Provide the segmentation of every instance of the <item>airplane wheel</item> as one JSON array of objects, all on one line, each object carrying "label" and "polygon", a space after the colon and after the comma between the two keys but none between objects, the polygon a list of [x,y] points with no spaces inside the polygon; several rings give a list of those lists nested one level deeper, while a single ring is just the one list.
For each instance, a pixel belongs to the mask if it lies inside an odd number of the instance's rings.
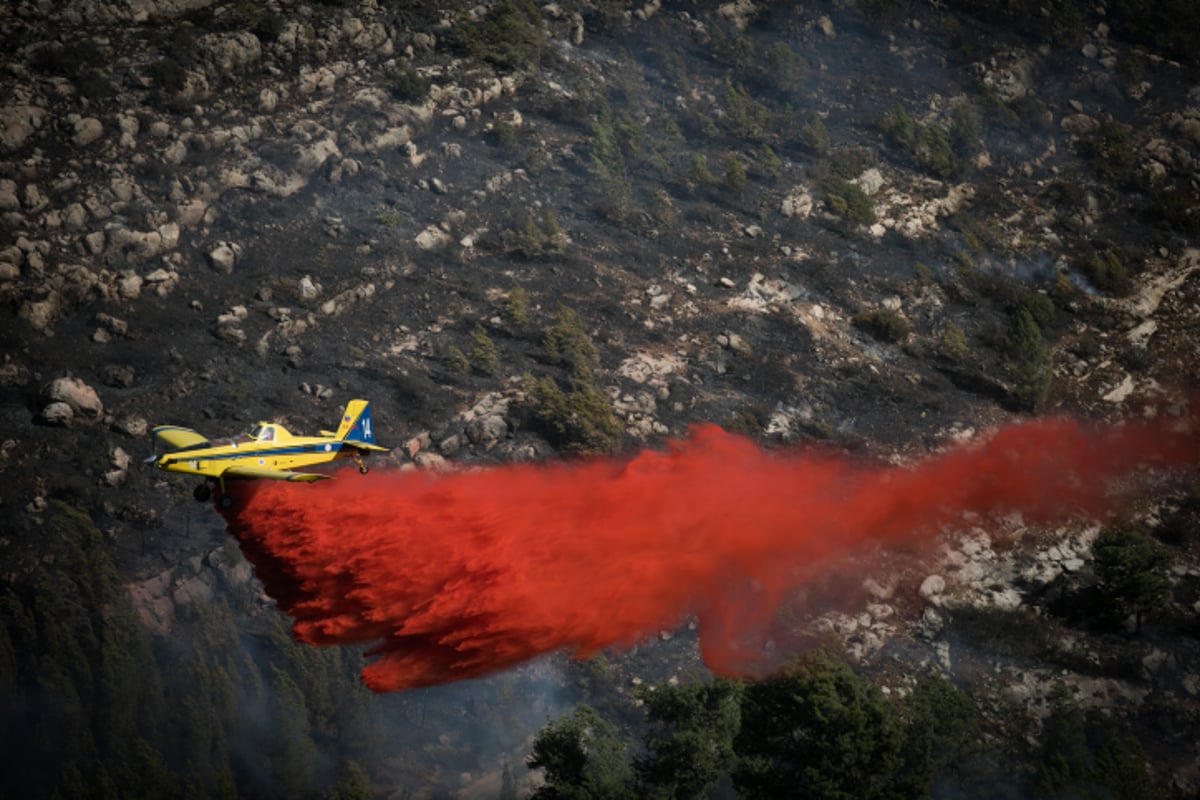
[{"label": "airplane wheel", "polygon": [[221,509],[228,510],[233,506],[233,499],[230,495],[224,494],[218,498],[218,505]]},{"label": "airplane wheel", "polygon": [[203,483],[196,486],[194,490],[194,498],[199,502],[207,502],[211,499],[212,493],[211,486],[207,483]]},{"label": "airplane wheel", "polygon": [[369,469],[366,465],[361,465],[359,468],[360,474],[366,475],[369,471]]}]

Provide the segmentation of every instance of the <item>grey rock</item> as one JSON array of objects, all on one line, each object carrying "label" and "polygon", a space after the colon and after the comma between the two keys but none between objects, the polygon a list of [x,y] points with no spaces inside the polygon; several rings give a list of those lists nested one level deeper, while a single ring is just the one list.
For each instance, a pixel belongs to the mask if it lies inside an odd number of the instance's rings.
[{"label": "grey rock", "polygon": [[103,414],[103,405],[96,391],[80,379],[68,376],[57,378],[48,385],[43,393],[45,398],[50,404],[61,403],[66,404],[77,418],[88,420],[98,419]]},{"label": "grey rock", "polygon": [[221,242],[207,253],[207,257],[212,268],[218,272],[225,274],[231,274],[242,256],[242,249],[239,244],[228,242]]}]

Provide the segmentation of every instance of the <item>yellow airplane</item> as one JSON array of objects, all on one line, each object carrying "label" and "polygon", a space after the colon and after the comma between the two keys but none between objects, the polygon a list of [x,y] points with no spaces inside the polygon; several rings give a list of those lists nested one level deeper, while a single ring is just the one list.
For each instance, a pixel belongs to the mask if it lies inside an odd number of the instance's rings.
[{"label": "yellow airplane", "polygon": [[387,452],[388,448],[375,445],[369,402],[356,399],[347,404],[337,432],[321,431],[318,436],[295,436],[278,423],[259,422],[248,432],[237,437],[210,441],[192,429],[174,426],[158,426],[152,430],[155,440],[169,449],[146,460],[163,470],[204,476],[205,480],[194,492],[197,500],[206,501],[211,498],[214,483],[220,488],[219,501],[226,508],[233,502],[225,490],[226,479],[267,479],[309,482],[333,477],[327,474],[292,470],[347,458],[354,459],[362,473],[368,472],[362,457],[373,452]]}]

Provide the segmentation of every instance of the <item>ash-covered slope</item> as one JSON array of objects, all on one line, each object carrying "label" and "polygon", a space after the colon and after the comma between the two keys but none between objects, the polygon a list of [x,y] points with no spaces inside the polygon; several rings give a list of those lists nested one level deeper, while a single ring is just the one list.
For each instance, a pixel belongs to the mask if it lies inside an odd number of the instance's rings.
[{"label": "ash-covered slope", "polygon": [[[26,601],[39,569],[53,571],[62,504],[89,514],[156,647],[173,654],[213,603],[230,605],[234,629],[258,631],[274,618],[214,513],[190,503],[191,486],[140,469],[151,425],[174,422],[223,436],[267,417],[304,431],[328,427],[349,397],[369,397],[394,463],[507,462],[585,451],[630,451],[711,421],[773,444],[817,441],[901,462],[1032,412],[1061,411],[1096,419],[1182,414],[1200,339],[1196,170],[1200,123],[1194,57],[1123,2],[1105,11],[1057,3],[1040,26],[977,2],[934,6],[881,3],[495,3],[464,10],[458,4],[144,2],[12,3],[0,10],[5,59],[0,100],[0,404],[4,586]],[[853,655],[877,665],[892,645],[904,653],[895,681],[926,661],[978,664],[1020,688],[1035,713],[1063,668],[1080,672],[1082,691],[1119,719],[1141,720],[1141,706],[1173,707],[1172,727],[1191,724],[1197,671],[1187,627],[1196,593],[1194,511],[1171,485],[1131,508],[1135,519],[1178,526],[1168,623],[1135,640],[1114,642],[1040,612],[1087,581],[1093,528],[1028,534],[1019,520],[947,542],[948,565],[895,565],[871,580],[874,614],[830,617]],[[953,624],[959,619],[1035,617],[1076,645],[998,658]],[[460,788],[456,771],[500,774],[493,750],[483,759],[452,731],[436,755],[406,756],[406,780]],[[1164,773],[1188,782],[1196,754],[1181,740],[1154,754]],[[675,641],[662,646],[664,675],[696,661]],[[387,754],[347,745],[379,782]],[[504,714],[497,699],[482,702],[463,724]],[[1106,656],[1137,667],[1113,681]],[[521,735],[497,748],[520,760]],[[908,638],[915,618],[926,640]]]}]

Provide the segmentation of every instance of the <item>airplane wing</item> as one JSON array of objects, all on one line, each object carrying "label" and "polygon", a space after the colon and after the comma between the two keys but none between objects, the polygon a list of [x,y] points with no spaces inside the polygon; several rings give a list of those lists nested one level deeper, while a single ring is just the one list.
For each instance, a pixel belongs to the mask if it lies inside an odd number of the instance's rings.
[{"label": "airplane wing", "polygon": [[295,472],[287,470],[279,470],[262,467],[244,466],[232,466],[221,474],[221,478],[264,479],[282,480],[296,482],[312,482],[333,477],[324,474]]},{"label": "airplane wing", "polygon": [[347,440],[345,445],[361,451],[389,452],[390,448],[368,443]]},{"label": "airplane wing", "polygon": [[206,438],[192,429],[174,426],[158,426],[152,429],[153,434],[168,450],[175,450],[205,446],[210,443]]}]

